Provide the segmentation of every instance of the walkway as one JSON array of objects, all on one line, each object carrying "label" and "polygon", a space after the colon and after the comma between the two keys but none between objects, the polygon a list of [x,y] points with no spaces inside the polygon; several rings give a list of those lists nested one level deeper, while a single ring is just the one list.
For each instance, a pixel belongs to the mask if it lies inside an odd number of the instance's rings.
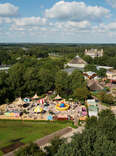
[{"label": "walkway", "polygon": [[71,141],[71,137],[76,133],[82,133],[83,129],[84,131],[84,126],[85,125],[81,126],[76,129],[73,128],[71,132],[68,133],[63,135],[61,138],[67,138],[67,141],[70,142]]}]

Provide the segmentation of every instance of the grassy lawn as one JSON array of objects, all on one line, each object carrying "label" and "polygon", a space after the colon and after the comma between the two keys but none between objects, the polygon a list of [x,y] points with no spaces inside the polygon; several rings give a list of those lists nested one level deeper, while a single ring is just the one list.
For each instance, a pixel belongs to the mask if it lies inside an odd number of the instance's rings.
[{"label": "grassy lawn", "polygon": [[20,141],[24,143],[29,143],[29,142],[37,140],[39,138],[43,137],[60,129],[70,126],[72,126],[72,122],[64,121],[45,122],[46,121],[20,121],[0,120],[0,148],[6,146],[13,143],[10,141],[16,139],[20,138],[24,138]]}]

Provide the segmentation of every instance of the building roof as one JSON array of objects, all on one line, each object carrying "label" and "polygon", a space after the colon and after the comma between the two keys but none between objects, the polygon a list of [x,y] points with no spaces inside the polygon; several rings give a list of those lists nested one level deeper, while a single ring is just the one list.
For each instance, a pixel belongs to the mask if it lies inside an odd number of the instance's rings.
[{"label": "building roof", "polygon": [[91,54],[95,53],[98,53],[103,52],[103,49],[97,50],[99,49],[90,48],[92,49],[85,49],[85,52],[88,53],[93,53]]},{"label": "building roof", "polygon": [[87,64],[87,62],[83,60],[83,59],[78,56],[77,56],[68,63],[73,64]]},{"label": "building roof", "polygon": [[113,67],[105,66],[96,66],[97,70],[102,69],[110,70],[114,68]]},{"label": "building roof", "polygon": [[96,99],[88,99],[87,102],[88,105],[96,105],[97,104],[95,100]]},{"label": "building roof", "polygon": [[89,75],[97,74],[95,72],[89,71],[84,73],[87,73]]},{"label": "building roof", "polygon": [[107,74],[116,74],[116,70],[110,70],[112,71],[107,71]]},{"label": "building roof", "polygon": [[88,108],[89,111],[93,111],[97,112],[98,111],[98,107],[94,105],[90,105]]},{"label": "building roof", "polygon": [[103,90],[104,89],[103,86],[100,85],[97,81],[93,80],[89,80],[87,83],[88,86],[91,91]]},{"label": "building roof", "polygon": [[87,76],[91,76],[97,73],[90,71],[87,72],[85,72],[83,73],[89,75]]}]

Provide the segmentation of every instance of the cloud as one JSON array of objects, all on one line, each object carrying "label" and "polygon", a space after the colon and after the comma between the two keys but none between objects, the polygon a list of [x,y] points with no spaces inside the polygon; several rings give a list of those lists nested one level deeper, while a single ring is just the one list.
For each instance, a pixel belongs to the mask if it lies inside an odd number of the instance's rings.
[{"label": "cloud", "polygon": [[5,24],[9,24],[12,23],[12,18],[6,17],[0,17],[0,23],[1,25],[5,23]]},{"label": "cloud", "polygon": [[16,18],[12,18],[12,23],[10,29],[10,30],[15,31],[31,31],[40,30],[41,27],[41,29],[45,27],[47,27],[45,26],[49,23],[47,23],[47,19],[46,18],[36,17],[32,16],[34,17],[28,17]]},{"label": "cloud", "polygon": [[112,22],[106,25],[107,24],[101,24],[100,23],[99,28],[105,31],[106,32],[107,31],[108,32],[112,32],[116,31],[116,22]]},{"label": "cloud", "polygon": [[45,16],[48,18],[52,18],[62,20],[67,20],[78,21],[89,20],[94,21],[103,19],[103,17],[109,17],[110,15],[110,11],[107,9],[102,7],[94,6],[88,6],[83,2],[77,2],[75,1],[69,2],[60,1],[58,2],[54,5],[53,6],[52,8],[48,9],[45,10]]},{"label": "cloud", "polygon": [[[66,22],[60,21],[56,21],[58,22],[48,22],[45,24],[41,26],[37,25],[30,26],[28,25],[17,25],[13,24],[7,31],[9,35],[9,41],[15,41],[15,39],[18,41],[43,42],[85,42],[89,42],[93,43],[94,42],[98,43],[103,42],[114,42],[116,39],[116,22],[107,24],[103,23],[93,25],[93,24],[87,21],[79,21],[81,22],[73,21],[64,21]],[[2,33],[2,38],[4,35],[6,29],[3,30],[5,31],[1,31]],[[5,38],[4,36],[4,42],[7,37]],[[2,39],[3,42],[3,38],[0,39]]]},{"label": "cloud", "polygon": [[112,8],[116,8],[116,0],[106,0],[106,2],[112,6]]},{"label": "cloud", "polygon": [[77,21],[67,21],[65,22],[60,22],[52,23],[51,26],[51,30],[61,31],[64,32],[69,33],[67,32],[72,32],[83,31],[88,30],[91,26],[91,24],[87,21],[75,22]]},{"label": "cloud", "polygon": [[[107,9],[99,6],[92,6],[88,5],[83,2],[69,1],[71,2],[62,1],[60,1],[56,3],[50,8],[45,10],[45,13],[43,17],[36,16],[28,17],[20,17],[15,15],[18,15],[18,7],[12,4],[8,3],[0,4],[0,38],[2,42],[5,41],[24,41],[45,42],[97,42],[112,41],[116,40],[116,22],[102,23],[106,21],[101,20],[110,16],[110,10]],[[100,23],[98,22],[96,21],[100,21]]]},{"label": "cloud", "polygon": [[17,7],[12,4],[8,3],[3,3],[5,4],[0,4],[0,17],[10,17],[18,15],[18,7]]},{"label": "cloud", "polygon": [[69,21],[65,24],[67,25],[63,24],[67,27],[69,28],[73,27],[72,28],[80,29],[84,29],[89,27],[90,25],[91,24],[87,21],[76,22],[74,21]]},{"label": "cloud", "polygon": [[44,18],[36,17],[32,16],[34,17],[28,17],[18,18],[14,18],[13,21],[15,25],[20,26],[30,26],[39,25],[40,26],[45,25],[47,20]]}]

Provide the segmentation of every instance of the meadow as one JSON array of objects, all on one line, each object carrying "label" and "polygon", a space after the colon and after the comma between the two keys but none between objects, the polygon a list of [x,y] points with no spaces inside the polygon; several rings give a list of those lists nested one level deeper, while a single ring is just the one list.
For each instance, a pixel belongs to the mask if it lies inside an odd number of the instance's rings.
[{"label": "meadow", "polygon": [[19,141],[25,144],[36,140],[52,133],[56,131],[72,125],[72,122],[64,121],[51,121],[53,122],[47,121],[26,121],[4,120],[0,120],[0,149],[7,146],[11,144],[16,140],[21,140]]}]

